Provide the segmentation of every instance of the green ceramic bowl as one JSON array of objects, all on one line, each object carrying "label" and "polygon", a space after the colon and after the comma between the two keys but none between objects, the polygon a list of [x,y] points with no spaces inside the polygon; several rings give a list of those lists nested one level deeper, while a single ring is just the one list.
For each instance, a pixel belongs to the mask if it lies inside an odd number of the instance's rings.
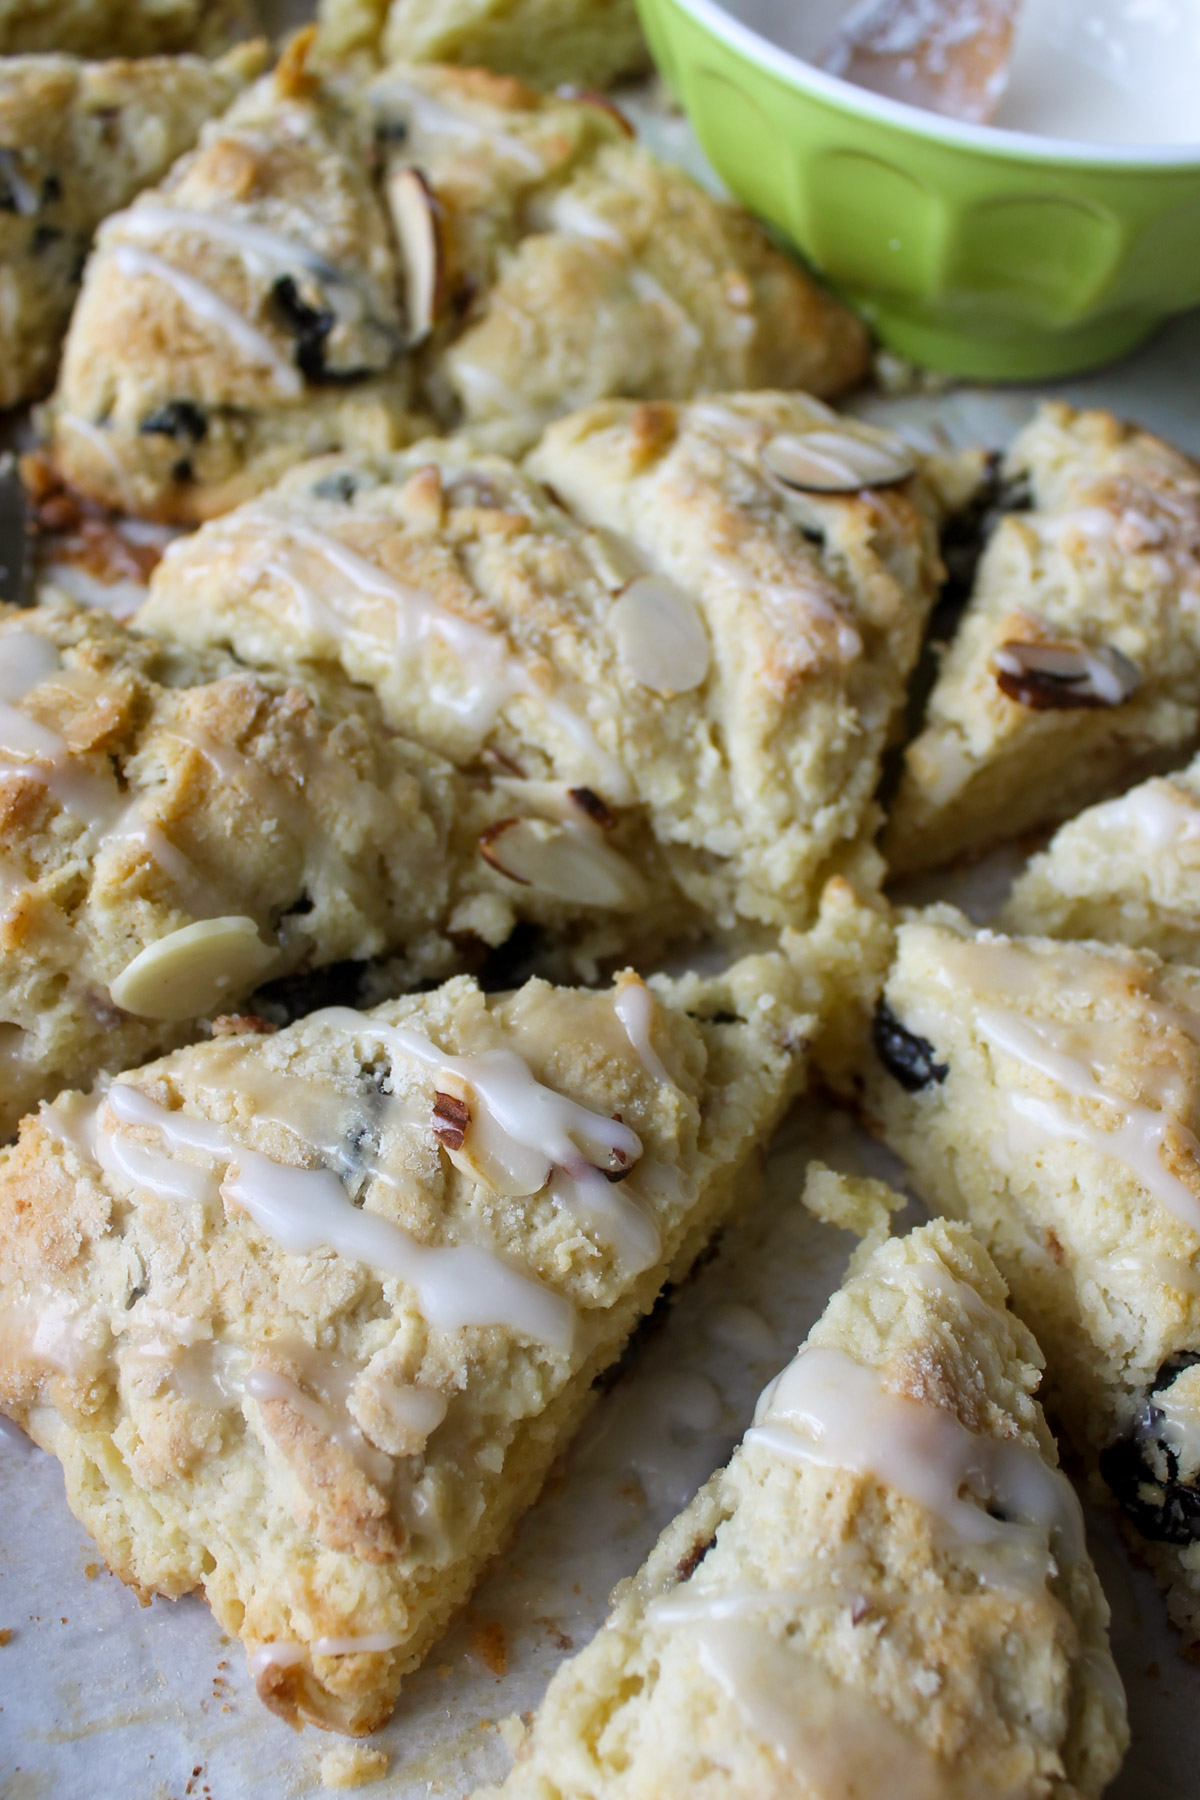
[{"label": "green ceramic bowl", "polygon": [[885,345],[914,362],[963,376],[1014,381],[1067,374],[1100,364],[1130,349],[1166,317],[1200,303],[1200,145],[1101,146],[961,124],[865,92],[804,63],[735,19],[712,0],[639,0],[646,33],[660,69],[688,113],[705,152],[734,195],[793,242],[871,322]]}]

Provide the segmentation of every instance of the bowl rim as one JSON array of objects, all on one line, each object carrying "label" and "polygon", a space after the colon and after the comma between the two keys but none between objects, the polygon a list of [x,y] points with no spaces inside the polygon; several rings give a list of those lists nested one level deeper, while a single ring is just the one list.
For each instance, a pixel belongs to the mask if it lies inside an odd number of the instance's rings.
[{"label": "bowl rim", "polygon": [[916,136],[1000,157],[1111,169],[1200,169],[1200,141],[1184,144],[1116,144],[1047,136],[999,127],[957,121],[868,91],[819,69],[770,40],[730,12],[716,0],[640,0],[648,11],[659,3],[677,7],[741,54],[792,84],[853,111],[900,128]]}]

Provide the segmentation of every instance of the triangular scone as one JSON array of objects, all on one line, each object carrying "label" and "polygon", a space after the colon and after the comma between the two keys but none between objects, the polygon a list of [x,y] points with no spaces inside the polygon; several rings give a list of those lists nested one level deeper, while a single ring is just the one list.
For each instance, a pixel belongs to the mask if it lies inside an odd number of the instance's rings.
[{"label": "triangular scone", "polygon": [[445,930],[453,907],[456,816],[473,803],[453,769],[384,729],[370,697],[318,675],[291,681],[261,677],[215,653],[185,651],[127,631],[102,615],[68,606],[43,606],[24,613],[0,607],[0,1045],[0,1140],[38,1100],[196,1037],[200,1019],[232,1014],[264,980],[348,959],[407,953],[412,979],[448,972],[457,959]]},{"label": "triangular scone", "polygon": [[1131,776],[1180,758],[1200,736],[1200,466],[1161,440],[1098,412],[1076,413],[1059,403],[1044,406],[1011,447],[1004,473],[1028,491],[1029,509],[1005,513],[984,548],[973,592],[929,700],[924,728],[907,749],[903,777],[890,812],[886,845],[890,862],[898,872],[931,867],[1058,819],[1128,783]]},{"label": "triangular scone", "polygon": [[98,238],[68,336],[51,416],[56,460],[72,486],[123,511],[193,520],[226,509],[307,455],[347,446],[376,449],[407,441],[413,430],[392,233],[372,170],[372,139],[365,116],[334,89],[308,78],[299,57],[286,55],[274,73],[255,85],[135,207],[110,219]]},{"label": "triangular scone", "polygon": [[599,89],[646,70],[649,59],[634,0],[318,0],[318,50],[331,60],[366,51],[390,61],[453,63],[516,76],[548,91],[564,83]]},{"label": "triangular scone", "polygon": [[[194,144],[203,123],[223,111],[263,66],[265,46],[251,44],[213,63],[192,56],[87,64],[64,55],[13,57],[0,63],[0,409],[40,395],[50,387],[95,226],[164,175],[174,161]],[[0,4],[0,46],[5,21]]]},{"label": "triangular scone", "polygon": [[837,903],[819,929],[781,954],[745,959],[714,980],[621,977],[610,991],[560,989],[536,980],[510,996],[485,996],[468,977],[366,1014],[337,1009],[316,1013],[272,1037],[201,1044],[121,1078],[91,1100],[69,1095],[24,1124],[17,1146],[0,1154],[0,1405],[64,1463],[69,1501],[116,1571],[145,1592],[203,1591],[222,1625],[246,1643],[262,1697],[280,1712],[358,1734],[374,1727],[525,1507],[588,1404],[590,1387],[668,1280],[679,1278],[737,1198],[739,1172],[805,1079],[806,1049],[822,1018],[854,1000]]},{"label": "triangular scone", "polygon": [[252,0],[0,0],[0,56],[42,52],[63,52],[86,57],[140,57],[195,50],[210,54],[225,45],[254,18]]},{"label": "triangular scone", "polygon": [[617,1588],[610,1617],[591,1644],[556,1674],[500,1794],[507,1800],[647,1800],[693,1792],[712,1800],[817,1800],[877,1794],[906,1800],[975,1795],[1097,1797],[1117,1769],[1128,1738],[1122,1689],[1107,1643],[1108,1608],[1084,1545],[1083,1518],[1033,1394],[1042,1360],[1032,1337],[1005,1308],[1005,1287],[977,1240],[962,1226],[938,1221],[862,1256],[796,1358],[766,1390],[740,1449],[665,1532],[638,1576]]},{"label": "triangular scone", "polygon": [[1200,962],[1200,759],[1183,770],[1136,786],[1119,798],[1096,805],[1061,827],[1045,851],[1033,858],[1012,889],[1000,919],[1006,930],[1131,944],[1170,958]]},{"label": "triangular scone", "polygon": [[[584,850],[585,821],[563,822],[564,788],[586,787],[604,803],[587,832],[590,842],[624,830],[655,847],[684,924],[804,923],[831,869],[872,872],[873,796],[879,763],[940,577],[934,495],[919,472],[896,485],[840,494],[803,493],[776,480],[761,458],[766,445],[804,440],[872,459],[894,455],[893,439],[860,427],[853,436],[821,406],[800,396],[762,395],[687,406],[607,403],[553,429],[525,472],[453,441],[430,441],[388,458],[312,465],[247,507],[172,545],[156,571],[141,624],[193,645],[226,645],[252,665],[297,669],[334,664],[377,693],[389,723],[509,794],[514,818],[544,813],[536,856],[530,826],[492,836],[482,850],[500,874],[553,889]],[[561,482],[566,504],[540,483]]]},{"label": "triangular scone", "polygon": [[116,507],[184,521],[212,517],[323,449],[385,449],[414,436],[414,409],[446,426],[477,425],[505,448],[528,446],[546,419],[613,392],[677,397],[742,384],[838,390],[862,374],[867,350],[863,327],[770,244],[758,227],[628,141],[623,121],[604,104],[547,97],[484,71],[400,66],[375,77],[308,71],[303,40],[155,192],[105,226],[72,326],[51,422],[55,457],[71,485]]},{"label": "triangular scone", "polygon": [[868,1116],[912,1167],[921,1194],[942,1210],[966,1218],[984,1237],[1012,1292],[1013,1303],[1044,1346],[1053,1408],[1115,1494],[1170,1595],[1171,1613],[1192,1637],[1200,1636],[1200,1369],[1200,1103],[1200,972],[1128,949],[977,932],[949,907],[905,922],[874,1030],[878,1059],[867,1092]]}]

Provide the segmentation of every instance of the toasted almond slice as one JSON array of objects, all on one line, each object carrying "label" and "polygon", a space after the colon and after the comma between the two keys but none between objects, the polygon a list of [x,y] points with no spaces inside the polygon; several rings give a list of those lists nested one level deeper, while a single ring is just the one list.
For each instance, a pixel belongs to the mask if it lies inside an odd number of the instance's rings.
[{"label": "toasted almond slice", "polygon": [[837,429],[820,429],[805,433],[785,432],[776,434],[763,447],[760,458],[767,472],[785,485],[806,491],[834,493],[854,492],[863,488],[885,486],[904,480],[913,473],[917,464],[910,448],[897,434],[864,428],[856,432],[844,426]]},{"label": "toasted almond slice", "polygon": [[681,589],[663,576],[647,575],[632,581],[610,610],[609,623],[623,668],[640,684],[663,696],[690,691],[703,683],[710,664],[710,645],[704,622],[693,600]]},{"label": "toasted almond slice", "polygon": [[565,902],[619,911],[632,911],[646,904],[646,888],[640,874],[629,861],[605,843],[591,825],[516,818],[499,821],[480,835],[479,849],[486,862],[509,879]]},{"label": "toasted almond slice", "polygon": [[625,135],[631,138],[636,137],[636,130],[632,122],[609,96],[601,92],[571,83],[560,84],[556,91],[559,97],[580,104],[591,105],[607,113]]},{"label": "toasted almond slice", "polygon": [[606,830],[613,828],[617,822],[616,815],[603,799],[590,788],[579,786],[569,786],[556,782],[501,775],[493,778],[492,790],[506,796],[522,816],[534,816],[549,820],[588,821]]},{"label": "toasted almond slice", "polygon": [[436,319],[441,298],[443,262],[438,203],[424,175],[414,167],[403,167],[391,173],[387,186],[389,204],[402,255],[409,348],[416,347],[430,335]]},{"label": "toasted almond slice", "polygon": [[632,543],[625,537],[605,527],[597,527],[587,533],[587,548],[596,571],[606,587],[613,593],[619,593],[631,582],[644,573],[644,565]]},{"label": "toasted almond slice", "polygon": [[181,928],[145,947],[110,985],[111,1000],[124,1011],[141,1017],[173,1022],[204,1016],[216,1007],[249,991],[277,959],[278,952],[261,941],[255,921],[249,917],[233,916],[199,921]]},{"label": "toasted almond slice", "polygon": [[1009,641],[997,647],[991,660],[997,684],[1008,699],[1034,710],[1061,710],[1114,707],[1124,704],[1141,687],[1141,671],[1115,647]]}]

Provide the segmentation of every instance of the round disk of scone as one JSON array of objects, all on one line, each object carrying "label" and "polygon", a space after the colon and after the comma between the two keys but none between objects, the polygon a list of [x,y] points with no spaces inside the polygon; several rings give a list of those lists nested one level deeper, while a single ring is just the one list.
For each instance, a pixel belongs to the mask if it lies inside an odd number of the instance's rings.
[{"label": "round disk of scone", "polygon": [[1200,1631],[1200,1294],[1200,971],[1131,949],[979,932],[951,908],[941,907],[903,923],[875,1028],[876,1060],[867,1082],[867,1117],[911,1166],[920,1191],[944,1211],[966,1218],[981,1233],[1048,1358],[1047,1386],[1055,1412],[1122,1506],[1139,1548],[1169,1590],[1170,1612],[1192,1638]]},{"label": "round disk of scone", "polygon": [[[893,449],[892,439],[844,422],[806,397],[767,393],[678,406],[607,402],[552,427],[524,470],[454,440],[427,442],[390,458],[329,461],[294,473],[269,494],[171,547],[156,571],[141,624],[190,644],[227,647],[248,664],[268,668],[334,667],[374,690],[391,725],[510,793],[514,817],[542,811],[561,830],[564,789],[591,791],[603,835],[635,828],[656,844],[667,879],[709,928],[805,923],[830,872],[871,879],[877,774],[940,579],[937,494],[910,457],[892,485],[838,493],[802,492],[775,479],[765,459],[773,442],[795,439],[875,457]],[[502,834],[483,847],[488,861],[517,880],[539,877]]]},{"label": "round disk of scone", "polygon": [[741,960],[719,977],[644,982],[628,971],[609,990],[569,990],[534,981],[512,994],[486,996],[466,977],[367,1013],[327,1008],[276,1034],[192,1046],[85,1096],[70,1094],[25,1123],[17,1146],[0,1154],[0,1406],[63,1462],[69,1500],[115,1570],[143,1593],[202,1590],[223,1628],[245,1642],[262,1697],[281,1714],[357,1734],[373,1729],[509,1532],[589,1404],[594,1377],[614,1359],[667,1280],[677,1280],[745,1192],[740,1175],[805,1079],[808,1046],[848,1000],[824,927],[781,953]]},{"label": "round disk of scone", "polygon": [[478,1800],[653,1800],[693,1791],[715,1800],[800,1800],[885,1793],[900,1800],[983,1795],[1096,1798],[1117,1770],[1129,1736],[1121,1687],[1107,1643],[1108,1608],[1084,1544],[1082,1517],[1034,1395],[1042,1358],[1028,1332],[1005,1308],[1004,1283],[968,1230],[940,1220],[861,1257],[792,1365],[766,1390],[742,1447],[665,1532],[638,1576],[617,1588],[610,1617],[590,1645],[558,1671],[519,1748],[511,1777]]},{"label": "round disk of scone", "polygon": [[975,584],[929,699],[923,729],[906,750],[904,772],[889,818],[886,849],[897,872],[932,867],[1062,818],[1194,749],[1200,728],[1200,468],[1178,449],[1103,412],[1080,412],[1058,403],[1045,405],[1013,444],[1004,465],[1011,495],[1024,489],[1027,504],[1002,516],[984,549]]},{"label": "round disk of scone", "polygon": [[265,45],[248,45],[213,63],[194,57],[163,57],[89,64],[62,55],[22,56],[0,61],[0,320],[0,409],[42,395],[52,383],[60,348],[96,225],[162,177],[177,157],[193,145],[203,122],[222,112],[263,66]]},{"label": "round disk of scone", "polygon": [[251,0],[0,0],[0,56],[53,52],[93,58],[138,57],[193,50],[210,54],[224,47],[237,32],[254,23]]},{"label": "round disk of scone", "polygon": [[460,64],[515,76],[547,91],[563,84],[599,89],[646,71],[650,61],[638,20],[635,0],[318,0],[318,51],[331,60],[367,50],[389,61]]}]

